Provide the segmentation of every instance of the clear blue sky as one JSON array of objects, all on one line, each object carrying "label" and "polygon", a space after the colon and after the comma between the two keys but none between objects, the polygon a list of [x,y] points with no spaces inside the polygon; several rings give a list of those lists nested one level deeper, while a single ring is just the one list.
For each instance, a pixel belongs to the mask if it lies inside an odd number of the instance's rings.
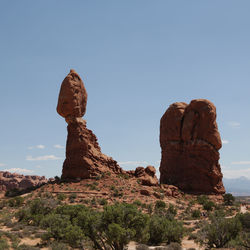
[{"label": "clear blue sky", "polygon": [[1,116],[0,131],[0,170],[7,169],[34,174],[50,176],[60,175],[64,156],[66,137],[66,123],[56,112],[56,107],[60,84],[71,68],[75,69],[83,79],[88,93],[87,113],[84,117],[89,128],[97,135],[102,151],[117,160],[126,169],[134,168],[139,165],[151,164],[158,168],[160,159],[159,132],[159,120],[170,104],[177,101],[189,102],[196,98],[205,98],[211,100],[217,106],[218,125],[224,143],[221,152],[221,163],[225,177],[250,176],[250,52],[250,0],[237,1],[225,0],[216,1],[184,0],[180,1],[152,0],[101,1],[89,0],[60,1],[42,0],[0,1],[0,112]]}]

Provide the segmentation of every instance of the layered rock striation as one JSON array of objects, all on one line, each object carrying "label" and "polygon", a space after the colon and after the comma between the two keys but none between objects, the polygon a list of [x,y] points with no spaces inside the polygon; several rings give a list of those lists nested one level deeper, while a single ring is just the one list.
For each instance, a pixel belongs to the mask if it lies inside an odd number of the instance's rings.
[{"label": "layered rock striation", "polygon": [[0,171],[0,192],[3,191],[14,190],[12,189],[24,190],[28,188],[39,186],[48,182],[48,180],[44,177],[46,176],[27,175],[23,175],[15,173],[11,173],[6,171]]},{"label": "layered rock striation", "polygon": [[222,181],[222,176],[219,160],[219,150],[222,144],[216,121],[216,108],[210,101],[203,99],[192,100],[189,105],[182,102],[178,102],[171,105],[163,115],[160,122],[160,143],[162,151],[162,155],[160,167],[160,183],[172,184],[187,192],[213,194],[223,194],[225,191]]},{"label": "layered rock striation", "polygon": [[58,114],[65,118],[65,119],[68,124],[67,128],[68,132],[66,148],[66,158],[63,165],[62,176],[63,179],[79,179],[92,178],[102,173],[109,172],[117,173],[122,173],[124,172],[117,163],[116,161],[102,153],[96,137],[91,130],[87,129],[86,125],[86,121],[81,118],[86,113],[87,97],[87,93],[82,80],[78,74],[73,70],[71,70],[62,83],[59,95],[57,109]]}]

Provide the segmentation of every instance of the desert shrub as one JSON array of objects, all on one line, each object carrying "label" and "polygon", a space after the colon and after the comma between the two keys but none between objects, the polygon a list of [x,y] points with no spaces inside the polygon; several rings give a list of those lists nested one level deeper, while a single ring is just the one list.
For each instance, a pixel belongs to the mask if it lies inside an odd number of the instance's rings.
[{"label": "desert shrub", "polygon": [[197,197],[197,202],[201,205],[205,204],[209,199],[208,198],[206,195],[201,195]]},{"label": "desert shrub", "polygon": [[87,237],[93,242],[95,248],[100,249],[101,249],[102,245],[101,239],[103,239],[99,237],[102,237],[102,232],[100,233],[99,234],[101,222],[101,212],[96,211],[92,209],[82,206],[81,209],[78,209],[78,214],[76,215],[78,216],[73,219],[73,224],[79,226]]},{"label": "desert shrub", "polygon": [[200,210],[198,209],[194,210],[192,212],[192,218],[200,218],[201,214]]},{"label": "desert shrub", "polygon": [[131,240],[136,240],[140,242],[147,236],[147,226],[148,216],[143,214],[138,210],[136,206],[131,205],[127,204],[114,204],[116,205],[108,206],[104,207],[104,211],[100,212],[87,208],[81,210],[75,220],[75,222],[92,241],[95,248],[102,249],[102,247],[107,248],[107,245],[114,249],[123,249],[126,244]]},{"label": "desert shrub", "polygon": [[189,233],[188,240],[196,240],[197,239],[197,235],[192,233],[190,235]]},{"label": "desert shrub", "polygon": [[139,207],[142,206],[142,202],[140,200],[136,200],[132,203],[135,205]]},{"label": "desert shrub", "polygon": [[49,214],[56,206],[58,204],[52,199],[43,199],[37,198],[28,203],[27,207],[28,208],[19,210],[16,214],[16,218],[17,217],[19,221],[22,221],[30,223],[33,225],[34,225],[38,226],[45,215]]},{"label": "desert shrub", "polygon": [[81,246],[81,243],[84,238],[84,235],[82,231],[79,226],[73,225],[71,225],[65,229],[64,239],[69,245],[73,247],[77,247]]},{"label": "desert shrub", "polygon": [[129,175],[125,174],[119,174],[118,176],[122,179],[129,179]]},{"label": "desert shrub", "polygon": [[90,200],[90,204],[93,206],[97,205],[96,204],[96,198],[94,197]]},{"label": "desert shrub", "polygon": [[158,244],[164,242],[168,243],[173,242],[180,242],[183,236],[184,230],[182,224],[180,223],[175,220],[169,220],[166,218],[157,215],[153,215],[150,220],[149,229],[150,237],[148,243],[151,244]]},{"label": "desert shrub", "polygon": [[155,209],[159,209],[166,208],[166,203],[165,202],[161,200],[157,200],[155,204]]},{"label": "desert shrub", "polygon": [[168,218],[170,220],[174,219],[174,217],[175,217],[177,213],[177,209],[176,208],[173,204],[169,204],[169,206],[166,212],[166,216],[165,214],[166,218]]},{"label": "desert shrub", "polygon": [[36,215],[40,214],[45,215],[49,213],[52,209],[56,207],[56,202],[55,204],[54,200],[46,199],[35,199],[29,203],[29,206],[30,212],[32,215]]},{"label": "desert shrub", "polygon": [[250,232],[241,232],[240,236],[239,237],[239,245],[243,247],[243,249],[250,249]]},{"label": "desert shrub", "polygon": [[0,204],[0,210],[4,208],[5,206],[6,208],[7,203],[5,201],[1,201]]},{"label": "desert shrub", "polygon": [[137,209],[137,207],[130,204],[116,204],[114,205],[105,207],[101,219],[101,228],[109,245],[114,248],[118,250],[119,249],[123,249],[124,247],[129,241],[134,240],[138,242],[142,242],[142,243],[147,241],[149,236],[147,232],[147,226],[149,217]]},{"label": "desert shrub", "polygon": [[244,230],[250,231],[250,213],[248,212],[244,214],[240,214],[236,217],[238,217],[242,225]]},{"label": "desert shrub", "polygon": [[114,189],[113,190],[113,196],[116,197],[122,197],[123,196],[123,192],[118,192],[120,191],[116,188]]},{"label": "desert shrub", "polygon": [[177,213],[177,210],[174,205],[170,204],[169,205],[167,209],[166,207],[166,203],[162,201],[158,200],[155,205],[155,211],[153,212],[159,216],[161,216],[167,218],[169,220],[173,220]]},{"label": "desert shrub", "polygon": [[52,242],[49,246],[49,249],[54,250],[69,250],[69,247],[64,243],[56,241]]},{"label": "desert shrub", "polygon": [[12,198],[8,200],[8,205],[11,207],[19,207],[23,204],[24,200],[24,198],[20,196],[19,196]]},{"label": "desert shrub", "polygon": [[230,193],[225,193],[227,194],[223,195],[224,204],[227,205],[233,205],[234,201],[235,201],[235,197]]},{"label": "desert shrub", "polygon": [[67,197],[65,194],[61,193],[60,192],[57,196],[57,199],[61,201],[65,200]]},{"label": "desert shrub", "polygon": [[241,224],[238,218],[233,218],[229,219],[222,217],[213,217],[210,224],[205,224],[199,233],[199,242],[204,245],[206,245],[210,248],[217,247],[215,248],[220,248],[225,247],[228,242],[236,238],[238,235],[241,229]]},{"label": "desert shrub", "polygon": [[66,215],[56,214],[53,213],[48,215],[43,218],[40,224],[42,228],[47,229],[48,232],[43,236],[43,239],[48,240],[51,238],[53,238],[58,241],[62,240],[68,243],[73,247],[77,247],[81,244],[80,243],[84,236],[82,231],[79,226],[73,225],[72,225],[70,221],[70,217]]},{"label": "desert shrub", "polygon": [[74,202],[77,197],[76,193],[72,193],[69,195],[69,199],[70,203],[74,203]]},{"label": "desert shrub", "polygon": [[98,202],[100,205],[104,205],[103,206],[108,204],[107,200],[104,198],[102,198],[98,200]]},{"label": "desert shrub", "polygon": [[56,214],[67,216],[69,218],[70,222],[73,222],[74,219],[78,217],[79,213],[84,210],[89,209],[83,205],[63,205],[58,207],[57,207],[54,212]]},{"label": "desert shrub", "polygon": [[207,201],[203,204],[203,209],[207,211],[212,211],[213,207],[215,206],[214,202],[213,202],[209,200]]},{"label": "desert shrub", "polygon": [[149,204],[147,204],[146,207],[149,214],[151,214],[153,211],[153,204],[151,203]]},{"label": "desert shrub", "polygon": [[8,250],[9,249],[9,245],[6,239],[1,237],[0,238],[0,250]]}]

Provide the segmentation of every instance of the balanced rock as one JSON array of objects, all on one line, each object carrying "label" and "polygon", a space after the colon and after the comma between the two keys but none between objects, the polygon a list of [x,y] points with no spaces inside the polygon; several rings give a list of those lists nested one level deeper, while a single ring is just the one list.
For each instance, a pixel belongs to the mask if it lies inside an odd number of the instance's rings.
[{"label": "balanced rock", "polygon": [[67,128],[68,132],[66,148],[66,158],[63,165],[62,178],[65,179],[80,179],[91,178],[105,172],[121,173],[125,172],[120,167],[115,160],[101,153],[101,150],[96,137],[91,130],[87,129],[86,125],[86,121],[81,118],[85,113],[87,101],[87,94],[83,82],[78,74],[73,70],[71,70],[62,83],[58,100],[57,111],[65,119],[68,124]]},{"label": "balanced rock", "polygon": [[83,82],[80,77],[74,70],[70,70],[70,72],[65,78],[61,85],[61,87],[58,100],[57,110],[58,114],[65,118],[74,117],[81,117],[85,114],[86,110],[87,100],[87,93],[85,88]]},{"label": "balanced rock", "polygon": [[210,101],[203,99],[192,100],[189,105],[185,103],[175,103],[170,106],[162,117],[160,123],[160,143],[162,151],[162,155],[160,167],[160,182],[174,185],[184,191],[196,193],[217,194],[226,193],[222,181],[222,176],[219,160],[219,150],[222,144],[216,121],[216,108]]}]

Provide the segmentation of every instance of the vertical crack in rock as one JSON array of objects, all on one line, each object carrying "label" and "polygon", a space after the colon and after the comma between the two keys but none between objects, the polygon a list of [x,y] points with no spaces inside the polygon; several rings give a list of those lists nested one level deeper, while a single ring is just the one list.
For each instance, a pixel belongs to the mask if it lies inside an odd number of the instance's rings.
[{"label": "vertical crack in rock", "polygon": [[162,155],[160,167],[160,182],[163,183],[175,185],[184,191],[195,193],[218,194],[224,193],[225,191],[222,181],[222,175],[219,163],[219,150],[222,144],[216,121],[216,108],[210,101],[203,99],[192,100],[188,106],[186,103],[175,103],[169,106],[169,107],[162,117],[160,123],[160,143],[162,151]]}]

